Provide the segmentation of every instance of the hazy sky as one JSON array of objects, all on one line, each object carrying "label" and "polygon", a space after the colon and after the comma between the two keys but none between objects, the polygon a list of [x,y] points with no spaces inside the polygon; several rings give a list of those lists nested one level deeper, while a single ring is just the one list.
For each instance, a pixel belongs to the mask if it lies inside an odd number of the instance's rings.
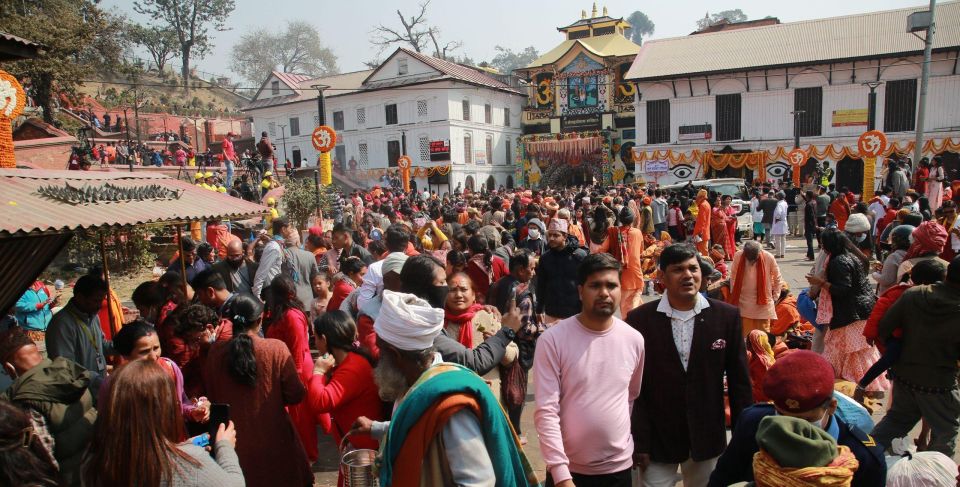
[{"label": "hazy sky", "polygon": [[[304,19],[313,22],[320,30],[323,41],[337,56],[340,69],[344,72],[364,69],[363,62],[376,58],[377,49],[369,44],[370,32],[378,23],[401,27],[396,12],[398,8],[408,16],[419,11],[417,0],[236,0],[237,7],[229,19],[230,31],[215,33],[214,53],[198,62],[200,70],[233,76],[228,67],[231,48],[244,31],[257,27],[282,27],[287,20]],[[433,0],[428,10],[427,19],[442,29],[442,39],[462,41],[463,47],[456,54],[465,54],[478,62],[492,59],[497,44],[517,51],[532,44],[542,55],[564,39],[556,29],[579,20],[582,9],[590,13],[591,1],[555,0],[548,1],[486,0],[471,2],[457,0]],[[626,17],[636,10],[644,11],[657,27],[651,39],[687,35],[695,29],[695,22],[707,13],[740,7],[750,19],[774,16],[786,22],[928,4],[922,0],[825,0],[783,1],[740,0],[734,1],[698,0],[646,1],[609,0],[597,3],[599,16],[604,4],[612,17]],[[131,0],[103,0],[103,8],[120,10],[135,18]]]}]

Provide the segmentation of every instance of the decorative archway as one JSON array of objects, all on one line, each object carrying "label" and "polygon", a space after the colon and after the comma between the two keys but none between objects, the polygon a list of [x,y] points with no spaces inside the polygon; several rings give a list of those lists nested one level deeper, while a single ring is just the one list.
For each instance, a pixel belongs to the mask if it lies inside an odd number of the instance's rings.
[{"label": "decorative archway", "polygon": [[862,191],[864,176],[864,164],[862,159],[856,159],[849,157],[845,157],[837,161],[836,168],[835,183],[838,190],[845,187],[856,193]]},{"label": "decorative archway", "polygon": [[513,189],[514,187],[514,180],[513,175],[508,175],[506,181],[506,188],[509,189]]},{"label": "decorative archway", "polygon": [[487,179],[486,183],[486,187],[487,191],[492,191],[496,190],[496,181],[493,175],[490,175]]},{"label": "decorative archway", "polygon": [[474,177],[471,175],[466,176],[466,177],[464,185],[465,189],[469,189],[470,191],[474,191],[475,189],[475,184]]}]

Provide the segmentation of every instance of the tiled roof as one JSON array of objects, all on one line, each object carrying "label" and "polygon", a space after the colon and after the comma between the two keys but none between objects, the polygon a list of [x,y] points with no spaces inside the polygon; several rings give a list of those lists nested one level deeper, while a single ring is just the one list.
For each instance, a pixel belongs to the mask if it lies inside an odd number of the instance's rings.
[{"label": "tiled roof", "polygon": [[[647,41],[643,45],[627,75],[630,80],[655,80],[700,74],[743,71],[749,69],[790,66],[846,60],[922,53],[924,42],[906,31],[908,15],[928,7],[912,7],[900,9],[813,20]],[[936,30],[933,40],[933,49],[955,48],[960,46],[960,1],[938,3],[935,15]]]},{"label": "tiled roof", "polygon": [[531,63],[525,68],[534,68],[555,63],[578,44],[583,46],[586,50],[600,57],[636,55],[641,47],[618,33],[597,36],[570,40],[566,40]]},{"label": "tiled roof", "polygon": [[455,63],[430,56],[405,48],[400,48],[399,50],[438,71],[446,77],[464,82],[496,89],[511,91],[516,91],[513,87],[486,74],[482,71]]},{"label": "tiled roof", "polygon": [[558,30],[563,31],[575,27],[595,24],[599,23],[615,21],[616,22],[623,22],[624,18],[613,18],[607,15],[603,15],[605,16],[578,20],[578,21],[565,27],[558,28]]},{"label": "tiled roof", "polygon": [[[14,169],[0,169],[0,204],[4,210],[0,214],[0,237],[62,233],[85,229],[142,225],[170,224],[195,220],[226,219],[244,219],[264,214],[268,208],[223,194],[203,189],[183,181],[157,174],[93,171],[65,171]],[[66,183],[73,187],[100,186],[106,183],[121,187],[141,187],[151,185],[160,185],[183,192],[178,199],[144,200],[74,204],[40,195],[38,188],[51,185],[61,187]]]},{"label": "tiled roof", "polygon": [[253,100],[242,109],[243,111],[308,100],[315,100],[317,96],[317,91],[310,86],[320,84],[330,86],[324,92],[326,97],[336,96],[351,93],[360,89],[363,81],[374,70],[363,70],[352,72],[315,78],[296,74],[275,72],[277,76],[283,75],[288,79],[296,93],[287,95]]}]

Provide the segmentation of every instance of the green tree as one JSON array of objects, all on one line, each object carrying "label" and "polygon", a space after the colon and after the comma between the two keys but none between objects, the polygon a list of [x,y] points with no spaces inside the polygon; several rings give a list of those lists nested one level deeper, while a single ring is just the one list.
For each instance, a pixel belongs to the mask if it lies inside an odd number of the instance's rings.
[{"label": "green tree", "polygon": [[519,52],[515,52],[507,48],[497,45],[495,49],[497,53],[489,64],[500,71],[501,73],[508,74],[516,69],[525,67],[541,56],[533,45],[526,48]]},{"label": "green tree", "polygon": [[697,21],[698,30],[702,30],[706,28],[723,22],[730,23],[742,22],[748,20],[747,14],[746,16],[741,9],[733,9],[729,10],[725,10],[711,15],[709,12],[702,18]]},{"label": "green tree", "polygon": [[640,11],[635,11],[626,19],[632,27],[628,35],[628,38],[638,45],[643,43],[642,42],[643,37],[647,37],[653,34],[655,29],[655,25],[646,14]]},{"label": "green tree", "polygon": [[185,91],[189,96],[190,88],[190,61],[194,55],[202,58],[213,46],[210,29],[221,31],[225,29],[225,22],[235,8],[235,0],[136,0],[133,7],[137,13],[148,16],[176,34],[179,45],[181,63],[181,72]]},{"label": "green tree", "polygon": [[[311,216],[315,216],[317,209],[317,190],[312,177],[290,178],[284,186],[284,193],[281,200],[281,206],[284,214],[297,229],[305,229]],[[336,185],[329,185],[319,187],[320,207],[325,217],[331,216],[337,189]]]},{"label": "green tree", "polygon": [[333,74],[338,72],[337,59],[333,52],[322,44],[319,31],[307,21],[297,20],[288,22],[285,30],[274,34],[271,30],[259,29],[244,34],[234,47],[231,63],[231,70],[253,84],[260,84],[273,69],[317,76]]},{"label": "green tree", "polygon": [[44,55],[39,58],[4,64],[3,68],[21,80],[29,84],[31,96],[43,110],[43,118],[48,123],[55,123],[53,101],[57,92],[75,94],[76,87],[92,73],[108,71],[113,72],[124,65],[118,60],[125,48],[121,39],[114,34],[120,31],[121,18],[101,10],[93,0],[45,0],[41,1],[20,2],[10,1],[0,2],[0,30],[45,45]]},{"label": "green tree", "polygon": [[134,44],[142,47],[148,51],[157,68],[158,72],[163,72],[167,62],[176,56],[179,49],[179,42],[175,33],[169,29],[159,29],[155,27],[141,25],[134,23],[130,23],[127,27],[126,35],[130,41]]}]

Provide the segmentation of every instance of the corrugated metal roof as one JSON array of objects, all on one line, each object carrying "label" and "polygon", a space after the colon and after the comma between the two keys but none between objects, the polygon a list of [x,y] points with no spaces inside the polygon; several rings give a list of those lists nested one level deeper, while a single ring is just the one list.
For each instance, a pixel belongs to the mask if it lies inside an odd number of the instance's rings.
[{"label": "corrugated metal roof", "polygon": [[600,57],[636,55],[642,48],[619,33],[603,35],[564,41],[553,49],[531,63],[525,68],[534,68],[555,63],[578,44],[582,45],[586,50]]},{"label": "corrugated metal roof", "polygon": [[[330,86],[324,92],[326,98],[352,93],[361,89],[362,83],[374,70],[371,69],[316,78],[307,77],[302,75],[292,75],[298,77],[296,84],[292,85],[297,93],[284,96],[265,98],[252,101],[244,107],[242,111],[308,100],[315,100],[317,96],[317,91],[310,86],[320,84]],[[291,75],[291,73],[276,73],[278,74]]]},{"label": "corrugated metal roof", "polygon": [[11,42],[15,42],[23,45],[29,47],[38,48],[47,47],[42,44],[38,43],[4,32],[0,32],[0,39]]},{"label": "corrugated metal roof", "polygon": [[[920,53],[924,47],[923,41],[906,31],[908,15],[928,7],[913,7],[901,9],[788,23],[737,30],[700,34],[682,37],[645,41],[626,77],[635,80],[653,80],[709,73],[738,71],[765,67],[799,65],[834,61]],[[960,46],[960,2],[948,2],[937,5],[935,16],[936,30],[933,41],[933,49],[954,48]]]},{"label": "corrugated metal roof", "polygon": [[514,88],[509,85],[478,70],[455,63],[430,56],[405,48],[399,48],[399,50],[425,64],[442,73],[449,78],[491,88],[516,92]]},{"label": "corrugated metal roof", "polygon": [[[0,239],[14,235],[30,235],[64,233],[84,229],[154,224],[169,224],[194,220],[227,219],[243,219],[266,214],[266,207],[226,195],[197,187],[183,181],[155,174],[88,171],[60,171],[13,169],[0,169]],[[41,186],[62,185],[68,182],[74,187],[99,186],[108,183],[121,187],[134,187],[155,184],[183,191],[178,199],[90,203],[86,204],[73,204],[39,195],[38,190]]]},{"label": "corrugated metal roof", "polygon": [[6,310],[10,309],[42,272],[55,258],[71,238],[72,234],[57,234],[23,237],[0,238],[0,274],[3,278],[0,282],[0,309]]}]

